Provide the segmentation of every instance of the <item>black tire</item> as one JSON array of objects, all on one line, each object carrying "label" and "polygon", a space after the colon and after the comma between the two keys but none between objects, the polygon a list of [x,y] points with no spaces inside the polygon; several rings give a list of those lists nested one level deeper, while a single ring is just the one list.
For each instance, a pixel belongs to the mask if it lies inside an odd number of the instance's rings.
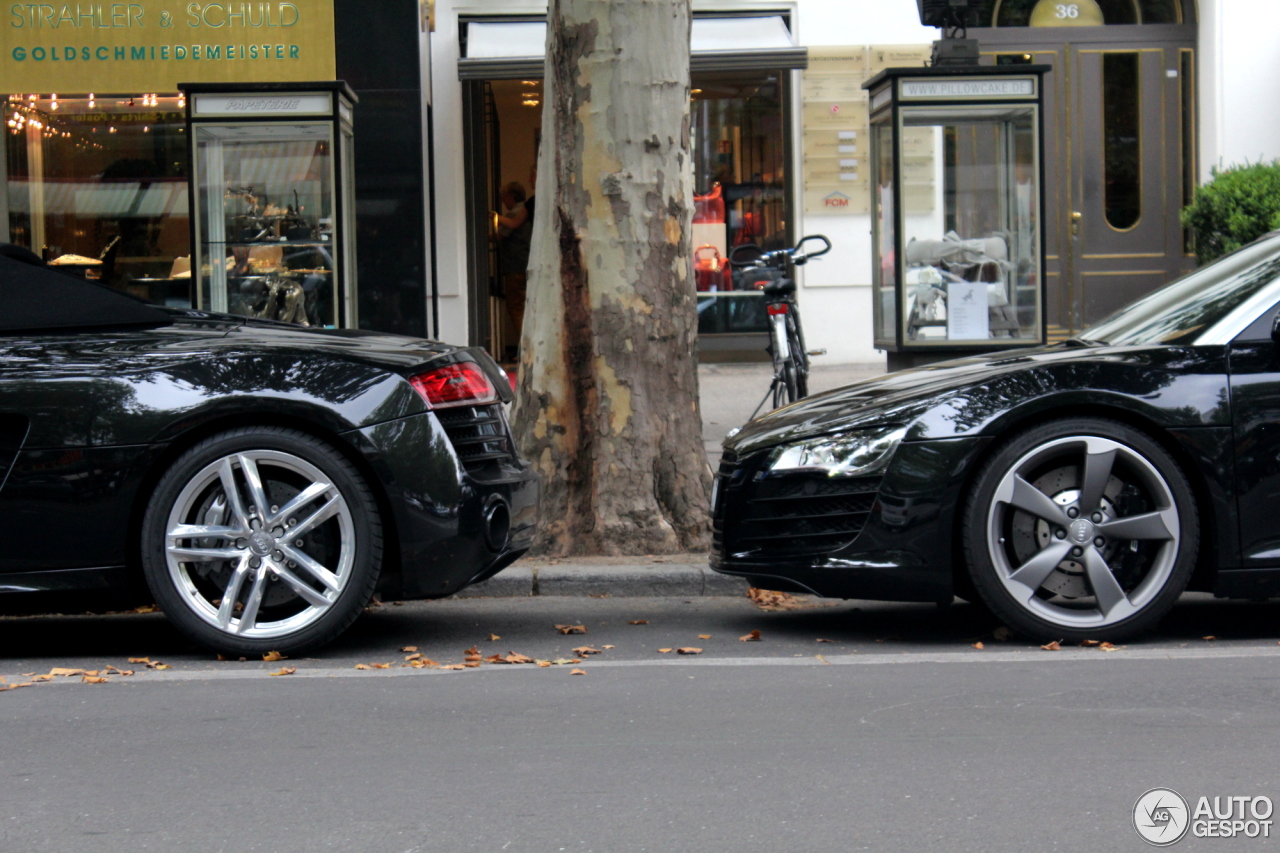
[{"label": "black tire", "polygon": [[1016,631],[1038,641],[1120,640],[1148,631],[1169,611],[1187,585],[1196,562],[1199,540],[1199,517],[1191,487],[1174,458],[1150,436],[1127,425],[1102,418],[1068,418],[1032,428],[1011,437],[981,468],[967,499],[962,520],[963,551],[975,590],[994,614]]},{"label": "black tire", "polygon": [[[271,651],[297,654],[329,643],[351,625],[372,597],[379,575],[383,547],[381,523],[374,495],[354,465],[330,444],[297,429],[263,426],[233,429],[205,439],[181,455],[162,476],[150,500],[142,526],[141,555],[146,582],[160,607],[183,634],[213,651],[238,656],[255,656]],[[252,536],[169,537],[181,524],[221,525],[218,530],[232,530],[241,514]],[[263,517],[259,518],[247,469],[261,482]],[[283,517],[305,489],[320,490]],[[227,492],[223,471],[232,478],[234,497]],[[239,556],[211,558],[209,548],[220,554],[234,552]],[[224,615],[231,623],[221,628],[217,620]],[[309,569],[307,560],[329,573]],[[234,597],[227,602],[226,590],[234,587]],[[276,509],[282,514],[278,522],[271,522]]]},{"label": "black tire", "polygon": [[808,396],[808,377],[809,369],[808,358],[799,324],[798,309],[793,305],[787,319],[788,339],[795,379],[795,400],[803,399]]},{"label": "black tire", "polygon": [[773,409],[787,405],[799,399],[797,395],[795,368],[791,358],[775,363],[775,382],[773,388]]}]

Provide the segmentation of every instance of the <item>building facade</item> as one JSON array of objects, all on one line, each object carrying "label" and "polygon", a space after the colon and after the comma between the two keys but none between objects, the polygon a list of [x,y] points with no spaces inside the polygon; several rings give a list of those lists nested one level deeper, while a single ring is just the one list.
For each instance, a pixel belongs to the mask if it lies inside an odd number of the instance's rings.
[{"label": "building facade", "polygon": [[[1271,107],[1280,91],[1280,59],[1267,47],[1280,15],[1275,4],[1219,0],[1103,0],[1066,3],[1035,0],[986,0],[979,13],[984,25],[968,32],[981,42],[984,64],[1047,64],[1045,177],[1046,317],[1051,338],[1076,331],[1188,269],[1193,261],[1178,212],[1215,166],[1280,157],[1280,111]],[[834,252],[801,272],[800,300],[810,346],[827,349],[830,363],[881,361],[873,343],[867,115],[861,82],[888,65],[923,65],[938,31],[920,26],[914,3],[849,0],[695,2],[692,109],[695,129],[695,191],[702,199],[695,216],[701,345],[703,359],[750,357],[764,347],[751,294],[733,291],[731,278],[716,286],[715,258],[742,241],[778,245],[816,231],[832,238]],[[500,185],[526,179],[536,153],[541,74],[536,51],[545,4],[520,0],[440,1],[432,47],[438,210],[470,210],[470,216],[437,219],[441,327],[450,334],[503,350],[513,335],[496,275],[501,240],[489,241],[484,217],[500,203]],[[916,163],[922,183],[945,193],[945,162]],[[779,22],[792,48],[779,44]]]},{"label": "building facade", "polygon": [[[545,7],[539,0],[308,0],[195,4],[170,0],[14,6],[0,16],[0,77],[5,95],[0,236],[143,296],[282,318],[369,328],[481,344],[508,358],[516,342],[522,238],[511,215],[536,208]],[[1045,81],[1045,312],[1051,335],[1067,335],[1182,272],[1193,262],[1177,213],[1214,166],[1280,158],[1280,58],[1272,48],[1280,6],[1253,0],[984,0],[977,29],[984,63],[1050,65]],[[862,82],[884,67],[924,64],[938,31],[920,26],[912,0],[695,0],[692,53],[696,262],[701,358],[717,360],[763,358],[764,316],[758,294],[742,288],[723,262],[736,245],[782,246],[812,232],[829,235],[835,250],[801,272],[799,296],[810,347],[827,349],[829,363],[880,361],[873,342],[868,113]],[[297,108],[270,94],[283,84],[343,81],[354,91],[350,169],[343,174],[335,144],[313,127],[318,117],[299,114],[292,135],[248,129],[226,138],[216,183],[192,161],[193,107],[179,86],[185,83],[258,89],[261,109]],[[922,198],[944,199],[950,181],[946,151],[921,151],[911,165]],[[222,223],[213,235],[192,225],[215,219]],[[198,250],[212,239],[221,254]]]}]

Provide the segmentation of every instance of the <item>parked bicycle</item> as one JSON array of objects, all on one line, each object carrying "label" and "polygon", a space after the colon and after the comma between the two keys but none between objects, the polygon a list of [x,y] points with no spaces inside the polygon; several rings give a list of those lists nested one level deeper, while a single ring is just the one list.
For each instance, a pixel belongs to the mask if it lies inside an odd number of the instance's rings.
[{"label": "parked bicycle", "polygon": [[[766,252],[754,244],[745,244],[734,248],[729,255],[730,264],[742,270],[740,289],[758,289],[763,290],[770,328],[769,350],[772,356],[774,372],[772,383],[756,412],[771,398],[774,409],[808,396],[809,356],[825,355],[826,350],[806,351],[798,307],[794,299],[796,284],[790,273],[790,267],[798,267],[829,252],[833,244],[823,234],[803,237],[795,247]],[[804,251],[805,243],[820,241],[823,247],[813,252]]]}]

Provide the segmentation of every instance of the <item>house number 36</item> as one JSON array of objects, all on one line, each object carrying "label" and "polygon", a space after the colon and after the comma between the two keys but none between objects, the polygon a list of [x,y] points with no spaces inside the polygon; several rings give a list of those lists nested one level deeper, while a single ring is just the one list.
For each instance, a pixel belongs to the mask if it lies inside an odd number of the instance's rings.
[{"label": "house number 36", "polygon": [[1070,4],[1057,4],[1055,7],[1055,16],[1059,19],[1074,19],[1079,17],[1080,11],[1078,4],[1072,3]]}]

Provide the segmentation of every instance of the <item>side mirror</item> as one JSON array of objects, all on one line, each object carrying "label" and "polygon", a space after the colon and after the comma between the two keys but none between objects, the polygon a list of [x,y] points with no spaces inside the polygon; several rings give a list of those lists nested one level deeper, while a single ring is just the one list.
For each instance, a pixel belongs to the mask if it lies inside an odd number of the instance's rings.
[{"label": "side mirror", "polygon": [[1274,318],[1271,330],[1271,338],[1273,342],[1280,343],[1280,313],[1277,313],[1276,317]]}]

